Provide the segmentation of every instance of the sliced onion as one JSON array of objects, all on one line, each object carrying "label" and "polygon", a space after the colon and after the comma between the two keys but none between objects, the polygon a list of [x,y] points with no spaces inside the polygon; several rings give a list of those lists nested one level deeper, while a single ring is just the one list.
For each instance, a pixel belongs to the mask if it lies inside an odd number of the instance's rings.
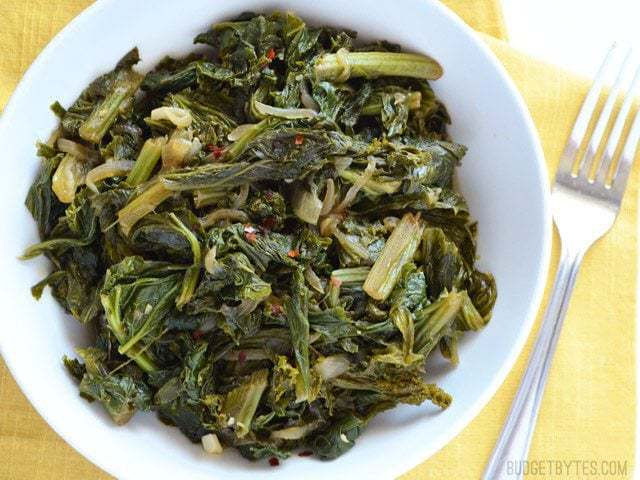
[{"label": "sliced onion", "polygon": [[344,156],[338,156],[333,159],[336,170],[339,173],[346,169],[350,166],[353,161],[353,158]]},{"label": "sliced onion", "polygon": [[309,192],[305,187],[300,187],[295,190],[292,202],[292,209],[295,215],[300,219],[310,224],[315,225],[318,221],[324,203],[318,198],[315,192]]},{"label": "sliced onion", "polygon": [[350,368],[350,363],[346,355],[338,354],[319,359],[314,368],[315,368],[318,373],[325,381],[330,380],[339,376],[346,372]]},{"label": "sliced onion", "polygon": [[322,208],[320,214],[322,216],[328,215],[334,207],[336,198],[335,185],[334,181],[331,178],[327,180],[326,185],[325,196],[324,196]]},{"label": "sliced onion", "polygon": [[242,124],[233,129],[227,136],[228,140],[234,142],[241,138],[243,134],[257,125],[258,124],[252,124],[248,123],[246,124]]},{"label": "sliced onion", "polygon": [[63,138],[59,138],[57,141],[57,146],[59,150],[65,153],[71,154],[79,160],[87,162],[96,162],[100,157],[99,152],[71,140]]},{"label": "sliced onion", "polygon": [[47,145],[53,148],[55,147],[57,139],[60,138],[61,132],[61,127],[57,127],[51,134],[47,140],[46,145]]},{"label": "sliced onion", "polygon": [[213,211],[200,219],[200,221],[203,227],[209,227],[216,224],[219,221],[224,220],[228,220],[236,222],[247,223],[249,219],[248,215],[244,212],[240,210],[236,209],[229,209],[221,208]]},{"label": "sliced onion", "polygon": [[119,161],[109,161],[89,171],[86,177],[86,184],[88,188],[97,193],[98,189],[95,185],[98,181],[117,176],[121,176],[130,172],[135,164],[133,161],[121,160]]},{"label": "sliced onion", "polygon": [[86,175],[89,167],[87,163],[81,161],[71,154],[66,154],[59,164],[52,178],[52,189],[55,194],[62,203],[69,204],[73,202],[77,188],[85,183]]},{"label": "sliced onion", "polygon": [[304,425],[285,428],[280,430],[276,430],[271,433],[271,439],[293,440],[297,440],[303,438],[313,431],[318,428],[320,422],[312,422]]},{"label": "sliced onion", "polygon": [[181,108],[164,106],[154,109],[151,113],[151,119],[156,121],[163,120],[167,120],[179,128],[186,128],[190,126],[193,120],[190,111]]},{"label": "sliced onion", "polygon": [[322,236],[326,237],[332,235],[336,228],[339,222],[341,217],[337,215],[330,215],[320,220],[319,225],[319,231]]},{"label": "sliced onion", "polygon": [[316,112],[317,112],[321,109],[318,104],[310,94],[308,90],[305,82],[300,82],[300,99],[302,104],[307,108]]},{"label": "sliced onion", "polygon": [[376,161],[375,157],[371,156],[368,159],[368,164],[364,171],[348,190],[343,199],[336,209],[336,212],[342,212],[352,204],[358,193],[366,184],[368,180],[372,177],[375,170]]},{"label": "sliced onion", "polygon": [[192,140],[191,145],[191,149],[187,157],[190,160],[202,150],[202,144],[199,138],[198,139],[197,137]]},{"label": "sliced onion", "polygon": [[217,249],[215,246],[209,249],[204,258],[204,265],[205,269],[208,273],[213,274],[215,270],[218,263],[216,257],[217,253]]},{"label": "sliced onion", "polygon": [[177,168],[183,165],[187,162],[200,150],[202,146],[198,138],[193,139],[191,130],[175,130],[166,144],[162,148],[162,163],[164,169],[170,169]]},{"label": "sliced onion", "polygon": [[207,453],[214,454],[220,454],[223,452],[223,448],[216,434],[210,433],[201,437],[201,441],[203,448]]},{"label": "sliced onion", "polygon": [[192,142],[183,138],[179,138],[175,139],[172,139],[165,144],[162,148],[162,164],[165,169],[170,169],[177,168],[184,164],[186,159],[190,152],[192,147]]},{"label": "sliced onion", "polygon": [[254,101],[253,105],[256,111],[262,115],[266,116],[270,116],[287,119],[308,119],[316,117],[318,115],[316,111],[308,108],[303,109],[297,108],[281,108],[268,105],[258,101]]},{"label": "sliced onion", "polygon": [[237,209],[241,207],[245,204],[248,197],[249,190],[249,186],[250,185],[246,184],[241,186],[239,191],[233,201],[233,207]]},{"label": "sliced onion", "polygon": [[389,217],[385,217],[383,220],[383,224],[388,231],[392,231],[397,225],[400,221],[399,217],[390,216]]}]

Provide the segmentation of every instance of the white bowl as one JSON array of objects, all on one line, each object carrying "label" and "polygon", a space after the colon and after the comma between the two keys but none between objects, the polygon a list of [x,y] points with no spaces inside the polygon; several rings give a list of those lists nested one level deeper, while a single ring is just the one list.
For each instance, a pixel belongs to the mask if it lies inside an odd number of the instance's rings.
[{"label": "white bowl", "polygon": [[[282,478],[384,478],[398,475],[422,462],[452,439],[482,408],[499,387],[523,346],[539,304],[548,266],[551,227],[547,178],[542,152],[526,106],[498,61],[475,34],[437,1],[372,2],[365,0],[308,2],[301,0],[237,0],[230,2],[203,0],[136,2],[125,0],[101,0],[85,11],[51,42],[26,74],[5,110],[0,125],[3,171],[0,181],[0,210],[2,214],[0,241],[0,303],[4,311],[0,327],[0,344],[3,357],[25,394],[48,423],[70,444],[98,466],[120,478],[179,478],[202,479],[278,476]],[[209,25],[248,10],[269,11],[276,9],[294,10],[310,23],[324,23],[356,29],[362,37],[395,41],[407,49],[430,54],[442,64],[446,74],[432,86],[448,108],[453,120],[451,136],[470,148],[459,174],[460,185],[479,224],[479,265],[495,274],[499,294],[492,321],[481,333],[466,336],[460,348],[460,365],[454,369],[439,363],[433,366],[432,378],[455,397],[450,408],[442,412],[429,406],[397,408],[376,418],[349,453],[330,463],[294,457],[275,469],[263,462],[250,463],[231,450],[216,458],[204,453],[199,445],[190,444],[176,429],[164,426],[151,414],[139,414],[125,427],[116,427],[97,404],[89,404],[78,396],[77,386],[62,366],[61,357],[85,342],[83,328],[63,313],[47,292],[39,303],[32,299],[28,288],[44,276],[49,268],[44,258],[29,262],[16,260],[26,246],[38,240],[35,225],[22,202],[39,166],[34,147],[36,139],[47,139],[57,120],[47,108],[55,99],[68,106],[91,80],[108,69],[135,44],[143,56],[142,70],[151,67],[166,54],[181,55],[193,48],[192,39]]]}]

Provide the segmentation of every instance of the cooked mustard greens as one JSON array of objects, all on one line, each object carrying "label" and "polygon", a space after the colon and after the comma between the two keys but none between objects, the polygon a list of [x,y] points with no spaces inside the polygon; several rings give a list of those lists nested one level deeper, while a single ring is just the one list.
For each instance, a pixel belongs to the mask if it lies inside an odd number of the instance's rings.
[{"label": "cooked mustard greens", "polygon": [[117,424],[125,424],[137,410],[150,410],[211,452],[231,445],[249,458],[286,457],[299,448],[328,460],[348,451],[372,417],[401,403],[417,405],[427,401],[446,409],[452,397],[426,380],[425,359],[436,349],[454,364],[458,362],[457,343],[464,331],[481,329],[489,320],[497,295],[493,277],[474,268],[476,226],[451,180],[466,148],[451,142],[445,130],[450,117],[427,83],[443,74],[437,62],[423,55],[400,53],[398,46],[383,42],[356,47],[354,31],[310,27],[292,13],[247,14],[217,25],[194,40],[206,47],[183,59],[166,58],[146,76],[134,71],[139,52],[132,50],[108,73],[93,81],[71,107],[52,106],[61,124],[49,142],[38,146],[43,166],[26,199],[43,241],[27,249],[24,258],[45,254],[54,266],[51,274],[31,289],[37,299],[47,285],[61,305],[96,336],[90,346],[77,349],[77,359],[63,359],[86,399],[100,402]]}]

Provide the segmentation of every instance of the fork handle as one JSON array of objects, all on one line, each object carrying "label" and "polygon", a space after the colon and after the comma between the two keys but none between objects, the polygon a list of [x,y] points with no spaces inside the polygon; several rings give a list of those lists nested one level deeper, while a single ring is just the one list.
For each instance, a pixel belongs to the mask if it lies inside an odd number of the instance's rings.
[{"label": "fork handle", "polygon": [[523,480],[523,462],[527,457],[549,370],[573,289],[584,251],[570,251],[563,246],[560,260],[552,292],[552,296],[548,306],[532,353],[525,373],[513,402],[507,419],[484,473],[484,480]]}]

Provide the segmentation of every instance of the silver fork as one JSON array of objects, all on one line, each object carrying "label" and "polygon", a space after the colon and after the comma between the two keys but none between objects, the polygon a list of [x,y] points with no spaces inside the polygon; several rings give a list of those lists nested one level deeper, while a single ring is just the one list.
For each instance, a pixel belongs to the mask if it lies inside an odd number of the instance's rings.
[{"label": "silver fork", "polygon": [[[611,229],[617,216],[640,138],[640,110],[635,116],[622,149],[618,163],[609,183],[607,174],[621,142],[626,121],[634,101],[634,93],[640,84],[640,67],[636,71],[624,101],[616,118],[599,165],[596,156],[624,82],[625,73],[630,65],[631,49],[614,44],[609,51],[594,80],[593,85],[585,99],[561,158],[551,197],[551,207],[555,224],[561,239],[561,256],[550,301],[525,373],[500,436],[484,473],[484,480],[507,479],[511,480],[523,478],[522,461],[526,460],[549,370],[579,268],[584,255],[591,245]],[[623,52],[624,60],[594,128],[582,161],[576,166],[577,156],[605,83],[605,78],[615,67],[614,57]],[[597,168],[595,177],[589,175],[593,168]]]}]

